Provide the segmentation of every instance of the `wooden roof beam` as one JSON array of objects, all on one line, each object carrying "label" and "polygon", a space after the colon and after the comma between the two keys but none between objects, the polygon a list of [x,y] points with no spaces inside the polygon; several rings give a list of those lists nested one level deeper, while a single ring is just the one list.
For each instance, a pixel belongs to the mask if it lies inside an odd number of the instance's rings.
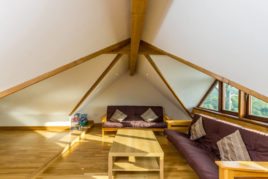
[{"label": "wooden roof beam", "polygon": [[166,86],[172,94],[176,99],[177,101],[184,110],[189,116],[192,120],[193,118],[193,117],[191,113],[186,107],[182,101],[177,95],[168,82],[163,75],[160,70],[154,62],[152,58],[148,55],[144,55],[151,65],[156,72],[165,84]]},{"label": "wooden roof beam", "polygon": [[17,85],[6,90],[2,91],[0,91],[0,99],[5,97],[22,90],[24,89],[40,82],[56,75],[72,68],[88,61],[89,61],[94,58],[103,54],[106,54],[116,49],[120,49],[125,47],[126,46],[130,43],[130,39],[127,39],[102,49],[86,56],[69,63],[59,67],[53,70],[46,73],[40,75],[34,78]]},{"label": "wooden roof beam", "polygon": [[103,79],[109,72],[119,60],[122,56],[122,54],[118,54],[105,70],[103,72],[95,82],[83,96],[80,100],[72,110],[69,115],[73,115],[80,106],[94,90],[99,84]]},{"label": "wooden roof beam", "polygon": [[204,68],[188,61],[187,60],[170,53],[148,43],[149,42],[142,41],[142,43],[144,43],[152,49],[157,52],[167,56],[171,58],[192,68],[214,78],[219,81],[230,85],[250,95],[258,98],[268,103],[268,96],[266,96],[254,90],[248,88],[243,85],[240,84],[215,73]]},{"label": "wooden roof beam", "polygon": [[143,29],[144,22],[146,9],[148,1],[146,0],[131,0],[131,41],[130,52],[129,63],[130,75],[134,75],[136,68],[139,50],[141,37]]}]

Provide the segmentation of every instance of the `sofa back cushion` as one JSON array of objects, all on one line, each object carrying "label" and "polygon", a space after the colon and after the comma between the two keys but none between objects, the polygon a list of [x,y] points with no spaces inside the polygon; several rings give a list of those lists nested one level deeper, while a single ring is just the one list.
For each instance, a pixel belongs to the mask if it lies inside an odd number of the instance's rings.
[{"label": "sofa back cushion", "polygon": [[150,108],[151,108],[158,117],[154,122],[163,122],[163,107],[159,106],[108,106],[107,109],[107,120],[110,121],[111,117],[116,110],[117,109],[121,111],[127,115],[127,118],[123,121],[134,121],[143,120],[141,117],[141,116],[144,112]]},{"label": "sofa back cushion", "polygon": [[219,150],[217,146],[217,141],[221,140],[225,136],[229,135],[237,130],[239,130],[242,138],[245,144],[250,156],[253,161],[268,161],[268,134],[264,134],[259,132],[244,128],[240,126],[227,122],[208,117],[208,116],[203,117],[203,125],[206,132],[206,136],[203,137],[197,140],[197,141],[202,147],[215,153],[218,158],[220,158]]}]

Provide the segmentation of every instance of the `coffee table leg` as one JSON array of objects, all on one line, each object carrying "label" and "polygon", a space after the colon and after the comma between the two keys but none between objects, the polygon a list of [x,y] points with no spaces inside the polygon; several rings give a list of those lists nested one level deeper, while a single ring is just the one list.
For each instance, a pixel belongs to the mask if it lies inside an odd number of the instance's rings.
[{"label": "coffee table leg", "polygon": [[108,158],[108,178],[111,179],[113,178],[112,165],[113,167],[113,158],[114,157],[110,156]]},{"label": "coffee table leg", "polygon": [[164,158],[162,157],[159,158],[160,174],[160,179],[164,179]]}]

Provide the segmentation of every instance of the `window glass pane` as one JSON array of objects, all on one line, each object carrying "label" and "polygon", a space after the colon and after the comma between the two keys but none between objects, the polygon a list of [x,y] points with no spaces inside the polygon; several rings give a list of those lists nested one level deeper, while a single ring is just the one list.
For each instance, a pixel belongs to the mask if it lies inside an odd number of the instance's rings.
[{"label": "window glass pane", "polygon": [[235,112],[238,112],[238,93],[239,93],[238,89],[227,84],[224,84],[223,89],[224,97],[223,101],[224,99],[224,110]]},{"label": "window glass pane", "polygon": [[265,102],[257,98],[251,96],[251,114],[257,116],[264,117],[268,118],[268,103]]},{"label": "window glass pane", "polygon": [[215,86],[204,101],[201,105],[200,107],[213,110],[217,110],[218,112],[218,108],[219,94],[219,85],[218,82]]}]

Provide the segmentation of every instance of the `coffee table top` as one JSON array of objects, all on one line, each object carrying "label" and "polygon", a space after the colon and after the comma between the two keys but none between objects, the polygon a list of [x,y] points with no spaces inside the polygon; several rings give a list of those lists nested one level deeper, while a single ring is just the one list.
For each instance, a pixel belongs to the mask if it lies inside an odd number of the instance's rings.
[{"label": "coffee table top", "polygon": [[145,157],[146,156],[151,157],[155,156],[159,157],[164,155],[163,151],[160,145],[153,132],[153,131],[146,129],[148,130],[136,129],[119,129],[116,135],[113,143],[109,153],[110,156],[141,156]]}]

